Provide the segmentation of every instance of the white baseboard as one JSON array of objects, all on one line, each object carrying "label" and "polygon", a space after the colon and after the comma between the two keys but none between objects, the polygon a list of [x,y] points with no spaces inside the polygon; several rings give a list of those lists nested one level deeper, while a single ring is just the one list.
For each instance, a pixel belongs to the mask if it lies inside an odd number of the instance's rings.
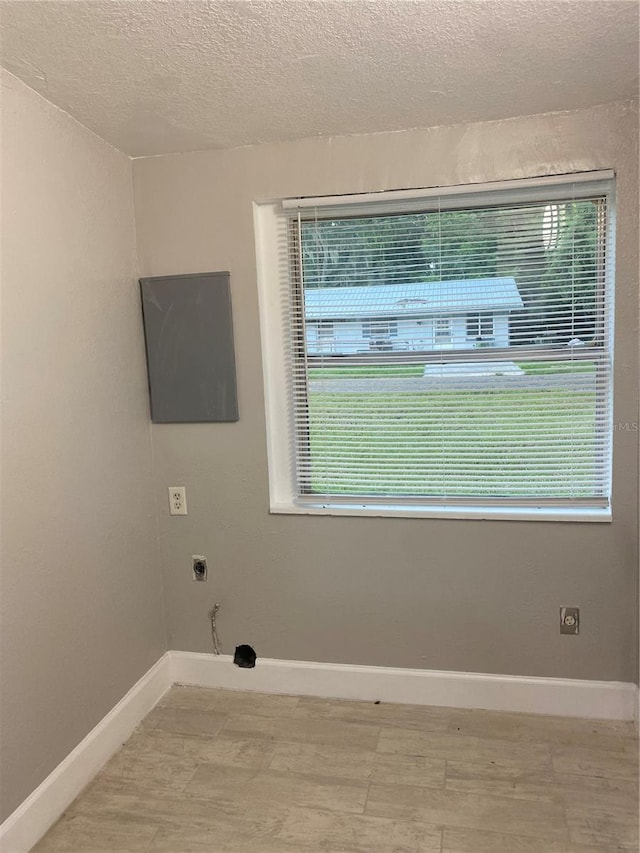
[{"label": "white baseboard", "polygon": [[638,711],[638,686],[625,683],[525,677],[267,659],[259,659],[254,670],[235,667],[231,656],[171,651],[165,654],[21,805],[0,825],[0,852],[5,853],[27,853],[103,766],[173,683],[270,693],[397,703],[523,712],[606,719],[632,720]]},{"label": "white baseboard", "polygon": [[68,806],[123,743],[171,685],[169,655],[165,653],[78,745],[0,826],[0,852],[5,853],[27,853],[62,814]]},{"label": "white baseboard", "polygon": [[513,676],[280,660],[259,658],[254,669],[242,669],[235,666],[231,656],[170,651],[171,682],[206,687],[213,687],[261,692],[411,704],[521,712],[600,719],[633,720],[637,712],[638,690],[636,685],[627,683]]}]

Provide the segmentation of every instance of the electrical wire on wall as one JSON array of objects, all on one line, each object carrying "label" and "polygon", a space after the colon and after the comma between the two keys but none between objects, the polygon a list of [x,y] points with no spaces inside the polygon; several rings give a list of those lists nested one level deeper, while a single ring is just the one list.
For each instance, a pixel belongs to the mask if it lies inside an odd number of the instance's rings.
[{"label": "electrical wire on wall", "polygon": [[218,636],[217,631],[216,617],[220,609],[220,604],[215,603],[209,614],[211,626],[211,630],[214,652],[214,654],[219,655],[221,654],[221,647]]}]

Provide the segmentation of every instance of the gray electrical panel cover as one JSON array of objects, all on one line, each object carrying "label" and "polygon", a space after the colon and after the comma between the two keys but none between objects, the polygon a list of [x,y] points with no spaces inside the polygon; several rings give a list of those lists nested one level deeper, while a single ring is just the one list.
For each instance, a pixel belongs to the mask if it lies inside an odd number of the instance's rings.
[{"label": "gray electrical panel cover", "polygon": [[235,362],[230,290],[230,276],[228,272],[209,273],[145,278],[140,279],[152,421],[158,423],[238,421]]}]

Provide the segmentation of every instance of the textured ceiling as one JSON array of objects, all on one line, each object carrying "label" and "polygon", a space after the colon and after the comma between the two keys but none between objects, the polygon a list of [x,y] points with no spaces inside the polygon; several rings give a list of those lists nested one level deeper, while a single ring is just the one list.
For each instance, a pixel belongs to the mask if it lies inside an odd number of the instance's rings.
[{"label": "textured ceiling", "polygon": [[571,2],[468,0],[264,0],[84,1],[3,0],[1,64],[115,146],[133,156],[235,146],[324,135],[341,135],[422,127],[576,108],[638,96],[638,3],[624,0]]}]

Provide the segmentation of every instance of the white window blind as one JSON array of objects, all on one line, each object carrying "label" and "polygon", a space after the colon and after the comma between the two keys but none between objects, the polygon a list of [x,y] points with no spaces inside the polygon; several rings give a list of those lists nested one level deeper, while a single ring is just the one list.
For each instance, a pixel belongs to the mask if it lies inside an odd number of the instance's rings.
[{"label": "white window blind", "polygon": [[284,327],[289,356],[286,361],[291,437],[291,477],[294,500],[299,504],[377,507],[386,505],[551,506],[608,507],[610,487],[613,269],[613,178],[607,173],[472,188],[317,199],[286,200],[279,215],[286,238],[286,264],[282,265],[288,308]]}]

